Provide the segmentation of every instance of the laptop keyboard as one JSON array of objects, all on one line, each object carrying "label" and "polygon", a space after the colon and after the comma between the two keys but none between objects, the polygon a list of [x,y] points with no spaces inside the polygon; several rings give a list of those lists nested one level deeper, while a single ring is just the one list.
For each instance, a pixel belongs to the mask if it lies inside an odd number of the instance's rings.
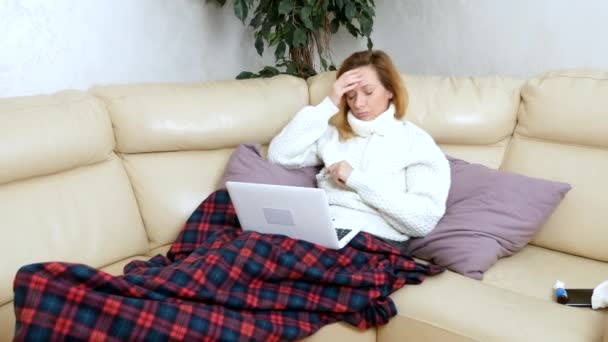
[{"label": "laptop keyboard", "polygon": [[340,240],[346,236],[350,231],[351,233],[351,229],[335,228],[338,239],[339,240]]}]

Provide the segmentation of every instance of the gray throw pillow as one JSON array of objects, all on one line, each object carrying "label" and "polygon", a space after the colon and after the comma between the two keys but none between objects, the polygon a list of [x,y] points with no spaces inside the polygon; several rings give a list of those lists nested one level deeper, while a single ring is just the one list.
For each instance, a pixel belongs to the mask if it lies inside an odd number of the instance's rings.
[{"label": "gray throw pillow", "polygon": [[261,156],[261,148],[259,143],[240,144],[233,153],[228,161],[221,185],[225,189],[225,181],[234,181],[256,183],[294,186],[305,187],[317,187],[315,176],[321,167],[306,167],[293,169],[289,169],[271,162]]},{"label": "gray throw pillow", "polygon": [[566,194],[571,188],[570,184],[534,178],[507,172],[491,169],[482,165],[469,163],[465,161],[449,157],[452,181],[447,201],[447,211],[434,230],[425,237],[412,239],[409,244],[409,250],[416,257],[427,260],[468,277],[481,280],[484,273],[500,258],[511,255],[522,249],[534,236],[550,216]]}]

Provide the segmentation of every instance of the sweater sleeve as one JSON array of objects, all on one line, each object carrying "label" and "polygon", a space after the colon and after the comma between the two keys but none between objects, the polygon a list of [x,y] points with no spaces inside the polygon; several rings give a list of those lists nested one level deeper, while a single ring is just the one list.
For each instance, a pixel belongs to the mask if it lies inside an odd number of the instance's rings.
[{"label": "sweater sleeve", "polygon": [[294,117],[270,143],[268,151],[268,159],[273,163],[293,168],[320,165],[321,161],[317,152],[317,142],[327,130],[329,125],[328,120],[339,110],[328,96],[321,103],[315,106],[308,106],[299,111]]},{"label": "sweater sleeve", "polygon": [[451,182],[450,168],[447,159],[440,149],[435,144],[429,136],[422,146],[416,146],[422,152],[416,162],[406,167],[405,172],[407,191],[382,182],[381,178],[359,170],[353,170],[345,184],[357,192],[363,201],[380,212],[384,219],[393,227],[402,233],[410,237],[423,237],[432,231],[445,212],[445,206]]}]

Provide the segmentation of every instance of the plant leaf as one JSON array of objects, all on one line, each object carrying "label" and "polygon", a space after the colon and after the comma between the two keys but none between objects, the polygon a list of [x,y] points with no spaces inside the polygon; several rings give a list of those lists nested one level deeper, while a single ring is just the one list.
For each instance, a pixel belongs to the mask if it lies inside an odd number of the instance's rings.
[{"label": "plant leaf", "polygon": [[361,30],[362,35],[367,36],[369,36],[370,35],[372,31],[372,27],[373,23],[371,19],[365,16],[359,18],[359,22]]},{"label": "plant leaf", "polygon": [[370,6],[365,6],[363,7],[363,11],[369,18],[373,18],[375,16],[375,12],[374,7]]},{"label": "plant leaf", "polygon": [[312,8],[307,6],[305,8],[304,6],[300,12],[300,17],[305,27],[312,31],[314,30],[313,24],[311,20],[311,16]]},{"label": "plant leaf", "polygon": [[259,73],[261,77],[271,77],[280,74],[280,71],[277,69],[271,66],[265,66]]},{"label": "plant leaf", "polygon": [[294,7],[294,5],[293,0],[281,0],[281,1],[278,8],[278,13],[281,14],[288,14],[293,11]]},{"label": "plant leaf", "polygon": [[257,53],[261,56],[262,56],[264,49],[264,43],[261,34],[259,34],[256,39],[255,42],[255,46]]},{"label": "plant leaf", "polygon": [[296,75],[297,71],[297,69],[295,63],[291,61],[290,60],[286,67],[286,73],[292,75]]},{"label": "plant leaf", "polygon": [[246,3],[245,0],[235,0],[234,7],[234,12],[237,18],[239,18],[243,23],[244,24],[248,14],[248,8]]},{"label": "plant leaf", "polygon": [[367,40],[367,46],[368,50],[372,50],[373,46],[373,42],[372,42],[371,38],[368,37]]},{"label": "plant leaf", "polygon": [[334,18],[330,23],[330,32],[331,34],[335,34],[338,30],[340,25],[339,19],[338,18]]},{"label": "plant leaf", "polygon": [[284,41],[280,41],[275,51],[275,60],[278,60],[284,57],[285,52],[286,48],[286,45]]},{"label": "plant leaf", "polygon": [[306,64],[302,66],[307,77],[313,76],[317,74],[315,70],[309,65]]},{"label": "plant leaf", "polygon": [[206,3],[214,3],[219,4],[220,7],[223,7],[225,5],[226,1],[227,0],[206,0]]},{"label": "plant leaf", "polygon": [[345,14],[348,20],[349,18],[349,20],[356,16],[356,9],[355,5],[351,2],[347,2],[346,6],[345,7]]},{"label": "plant leaf", "polygon": [[267,40],[269,44],[269,46],[274,46],[276,42],[277,38],[277,36],[276,32],[270,32],[267,38]]},{"label": "plant leaf", "polygon": [[312,9],[311,18],[313,29],[314,30],[322,27],[324,23],[325,19],[329,14],[328,10],[327,9],[327,1],[323,1],[323,5],[314,7],[314,5],[313,4],[310,8]]},{"label": "plant leaf", "polygon": [[255,29],[256,28],[258,28],[261,24],[264,13],[262,12],[257,12],[250,22],[250,26]]},{"label": "plant leaf", "polygon": [[236,79],[240,80],[243,79],[247,79],[260,77],[260,76],[248,71],[244,71],[240,73],[236,76]]},{"label": "plant leaf", "polygon": [[293,46],[304,46],[306,42],[307,37],[304,29],[300,27],[299,27],[295,30],[293,38]]},{"label": "plant leaf", "polygon": [[347,30],[348,28],[349,33],[355,37],[358,37],[360,33],[358,29],[353,25],[349,22],[346,24]]},{"label": "plant leaf", "polygon": [[287,46],[292,47],[293,45],[293,37],[295,29],[293,25],[289,22],[284,25],[283,32],[283,40],[286,42]]}]

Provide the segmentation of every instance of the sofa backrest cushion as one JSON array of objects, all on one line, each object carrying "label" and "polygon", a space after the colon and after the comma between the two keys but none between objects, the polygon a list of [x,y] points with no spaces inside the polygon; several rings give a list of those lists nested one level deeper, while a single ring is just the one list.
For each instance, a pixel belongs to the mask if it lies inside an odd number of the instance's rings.
[{"label": "sofa backrest cushion", "polygon": [[107,159],[112,152],[114,139],[110,121],[102,103],[85,93],[76,91],[64,91],[53,95],[4,98],[0,100],[0,116],[1,122],[0,147],[0,184],[63,171],[81,165],[87,165]]},{"label": "sofa backrest cushion", "polygon": [[214,81],[196,84],[166,84],[118,85],[92,88],[92,92],[104,100],[110,112],[116,138],[116,151],[122,153],[137,153],[210,150],[230,147],[234,148],[241,143],[251,141],[266,143],[290,120],[292,115],[308,103],[308,92],[303,80],[288,76],[281,76],[268,79]]},{"label": "sofa backrest cushion", "polygon": [[266,144],[276,135],[298,110],[308,104],[308,91],[305,81],[295,77],[283,75],[267,79],[235,80],[207,82],[200,84],[156,84],[95,87],[92,92],[105,101],[110,113],[116,136],[116,146],[131,180],[151,243],[152,248],[173,242],[190,214],[206,196],[219,187],[228,160],[233,150],[240,144],[250,142]]},{"label": "sofa backrest cushion", "polygon": [[533,241],[535,245],[608,262],[608,212],[606,202],[608,183],[606,172],[608,165],[608,73],[597,71],[553,71],[531,79],[522,87],[522,105],[518,114],[519,122],[503,164],[503,169],[536,177],[571,183],[572,189]]},{"label": "sofa backrest cushion", "polygon": [[0,227],[3,246],[0,267],[0,305],[12,300],[12,281],[18,268],[29,263],[49,261],[64,261],[85,263],[95,267],[101,267],[134,255],[146,253],[148,244],[131,186],[121,162],[113,152],[114,142],[111,123],[107,111],[99,100],[83,92],[69,91],[51,95],[0,99]]}]

